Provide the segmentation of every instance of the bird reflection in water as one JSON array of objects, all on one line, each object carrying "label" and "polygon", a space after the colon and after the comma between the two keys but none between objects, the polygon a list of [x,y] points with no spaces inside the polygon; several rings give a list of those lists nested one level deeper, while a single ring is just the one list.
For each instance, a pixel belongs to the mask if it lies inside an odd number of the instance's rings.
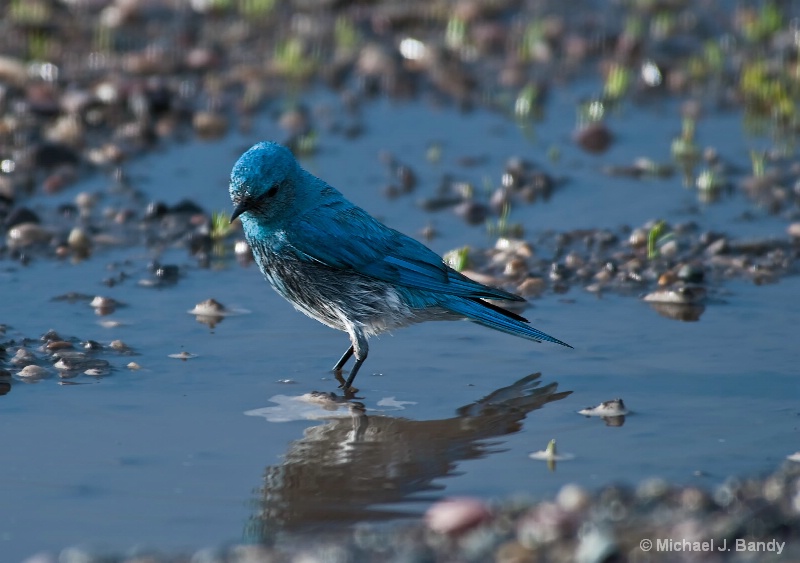
[{"label": "bird reflection in water", "polygon": [[457,409],[455,416],[447,419],[418,421],[382,415],[367,415],[361,403],[348,403],[351,416],[327,420],[324,424],[308,428],[302,438],[292,443],[282,464],[266,468],[263,487],[257,490],[257,514],[252,517],[247,535],[254,541],[268,541],[278,531],[329,530],[364,520],[377,521],[409,516],[409,512],[386,506],[406,501],[424,501],[437,497],[423,495],[443,488],[434,484],[434,480],[453,474],[459,461],[481,458],[497,451],[498,442],[489,440],[520,431],[526,414],[551,402],[561,400],[572,392],[557,392],[557,382],[541,386],[541,374],[537,373],[525,377],[510,386],[499,389],[480,400]]}]

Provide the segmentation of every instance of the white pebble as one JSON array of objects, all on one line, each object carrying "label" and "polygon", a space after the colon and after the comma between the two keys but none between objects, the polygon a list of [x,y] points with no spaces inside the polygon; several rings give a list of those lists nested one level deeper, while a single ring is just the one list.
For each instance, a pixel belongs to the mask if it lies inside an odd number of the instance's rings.
[{"label": "white pebble", "polygon": [[578,411],[578,414],[586,416],[592,416],[609,417],[622,416],[630,414],[621,398],[611,400],[606,401],[595,407],[588,407]]},{"label": "white pebble", "polygon": [[24,378],[32,380],[41,379],[48,376],[49,374],[47,370],[37,365],[32,364],[25,367],[19,371],[18,376]]}]

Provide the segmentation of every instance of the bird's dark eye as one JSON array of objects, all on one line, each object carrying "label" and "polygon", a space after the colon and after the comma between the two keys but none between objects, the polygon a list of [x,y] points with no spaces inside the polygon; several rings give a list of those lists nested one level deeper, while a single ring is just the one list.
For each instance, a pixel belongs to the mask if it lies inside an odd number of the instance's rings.
[{"label": "bird's dark eye", "polygon": [[265,197],[270,198],[274,197],[277,193],[279,189],[279,185],[274,185],[265,193]]}]

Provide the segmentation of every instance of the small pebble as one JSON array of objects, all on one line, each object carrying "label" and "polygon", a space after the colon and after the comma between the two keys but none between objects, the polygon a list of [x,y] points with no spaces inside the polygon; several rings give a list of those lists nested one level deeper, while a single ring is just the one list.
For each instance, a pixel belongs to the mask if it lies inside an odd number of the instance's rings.
[{"label": "small pebble", "polygon": [[541,295],[546,289],[547,285],[546,281],[542,278],[529,277],[517,286],[516,291],[518,294],[524,297],[529,297]]},{"label": "small pebble", "polygon": [[69,342],[56,340],[57,341],[51,341],[44,347],[48,350],[52,351],[65,349],[69,348],[73,348],[73,344]]},{"label": "small pebble", "polygon": [[8,232],[6,241],[8,246],[13,249],[25,248],[33,245],[46,243],[50,241],[52,234],[44,228],[34,223],[24,223],[12,227]]},{"label": "small pebble", "polygon": [[225,116],[215,112],[206,111],[196,112],[193,118],[193,126],[199,138],[209,140],[219,138],[225,135],[228,129],[229,123]]},{"label": "small pebble", "polygon": [[483,223],[488,216],[488,208],[482,204],[471,200],[462,202],[454,208],[454,213],[463,219],[467,223],[471,225],[475,225]]},{"label": "small pebble", "polygon": [[518,277],[527,273],[528,272],[528,268],[527,264],[524,259],[520,258],[513,258],[506,263],[503,273],[505,276],[512,277]]},{"label": "small pebble", "polygon": [[36,362],[36,358],[33,353],[28,350],[24,348],[19,348],[15,354],[9,362],[13,365],[22,367],[27,366]]},{"label": "small pebble", "polygon": [[586,416],[615,417],[628,415],[629,413],[621,397],[613,400],[606,401],[594,407],[587,407],[577,412],[580,414]]},{"label": "small pebble", "polygon": [[659,248],[659,253],[664,257],[671,258],[677,255],[679,250],[679,246],[677,240],[670,240],[662,244]]},{"label": "small pebble", "polygon": [[613,141],[613,135],[605,124],[601,122],[594,122],[584,126],[574,134],[574,139],[577,144],[588,153],[595,154],[600,154],[608,150]]},{"label": "small pebble", "polygon": [[437,502],[428,509],[424,517],[427,527],[437,533],[454,536],[462,534],[488,521],[491,517],[491,512],[486,504],[479,499],[464,497],[454,497]]},{"label": "small pebble", "polygon": [[242,240],[240,240],[235,243],[234,248],[235,254],[238,256],[245,255],[250,256],[252,255],[251,250],[247,242]]},{"label": "small pebble", "polygon": [[569,512],[579,512],[588,508],[591,503],[591,496],[588,491],[579,485],[575,484],[565,484],[559,491],[556,497],[556,501],[560,507]]},{"label": "small pebble", "polygon": [[130,350],[130,349],[127,344],[126,344],[122,341],[118,339],[112,341],[109,346],[112,349],[118,351],[126,351]]},{"label": "small pebble", "polygon": [[76,227],[70,231],[67,241],[68,246],[73,250],[77,252],[88,252],[91,247],[91,241],[83,229]]},{"label": "small pebble", "polygon": [[31,364],[24,367],[18,372],[18,376],[30,380],[36,380],[44,378],[49,376],[49,372],[44,368],[35,364]]},{"label": "small pebble", "polygon": [[227,311],[226,307],[219,302],[212,298],[210,298],[197,304],[194,308],[189,311],[189,314],[198,315],[209,315],[207,316],[221,315],[225,314]]}]

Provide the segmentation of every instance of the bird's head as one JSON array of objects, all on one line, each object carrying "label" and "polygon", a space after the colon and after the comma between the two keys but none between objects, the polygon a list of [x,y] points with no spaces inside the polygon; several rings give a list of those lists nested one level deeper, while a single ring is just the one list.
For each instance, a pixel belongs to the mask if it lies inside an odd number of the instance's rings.
[{"label": "bird's head", "polygon": [[229,189],[229,193],[234,206],[231,221],[243,214],[261,223],[270,223],[290,214],[297,182],[301,176],[302,170],[289,149],[274,142],[260,142],[252,147],[241,156],[232,169]]}]

